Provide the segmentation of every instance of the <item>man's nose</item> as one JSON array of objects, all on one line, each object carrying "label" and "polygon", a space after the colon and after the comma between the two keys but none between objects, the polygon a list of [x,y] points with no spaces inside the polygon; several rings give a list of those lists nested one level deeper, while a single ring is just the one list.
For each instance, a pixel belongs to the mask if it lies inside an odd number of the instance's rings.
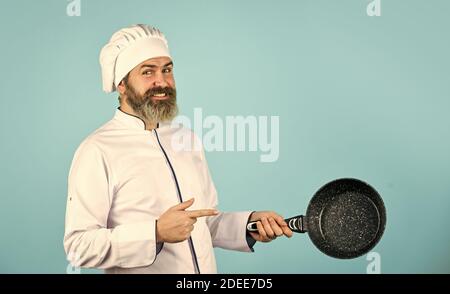
[{"label": "man's nose", "polygon": [[156,72],[155,75],[154,82],[153,80],[153,85],[156,87],[166,87],[167,85],[167,81],[166,81],[164,76],[163,73],[159,72]]}]

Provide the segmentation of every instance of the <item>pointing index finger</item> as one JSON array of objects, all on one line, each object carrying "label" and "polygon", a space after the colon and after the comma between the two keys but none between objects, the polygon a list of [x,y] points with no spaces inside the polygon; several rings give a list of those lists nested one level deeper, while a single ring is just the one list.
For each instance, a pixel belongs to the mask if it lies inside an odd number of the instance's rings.
[{"label": "pointing index finger", "polygon": [[198,210],[194,210],[186,211],[189,217],[194,218],[196,218],[206,216],[210,216],[217,215],[219,212],[215,209],[200,209]]}]

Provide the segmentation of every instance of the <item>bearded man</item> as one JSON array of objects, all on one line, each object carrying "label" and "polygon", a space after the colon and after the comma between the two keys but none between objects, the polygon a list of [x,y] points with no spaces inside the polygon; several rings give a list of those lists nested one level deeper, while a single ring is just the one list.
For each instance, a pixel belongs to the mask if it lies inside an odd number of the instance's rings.
[{"label": "bearded man", "polygon": [[[219,247],[232,250],[252,252],[255,241],[269,242],[283,235],[290,237],[292,233],[283,218],[275,212],[263,211],[218,212],[218,196],[209,172],[203,148],[186,150],[173,147],[172,140],[175,133],[182,133],[201,142],[190,129],[171,123],[177,113],[176,92],[172,61],[165,36],[158,29],[145,25],[134,25],[117,31],[101,51],[100,60],[104,92],[118,92],[120,105],[112,119],[88,136],[81,144],[75,153],[69,173],[64,242],[64,247],[69,260],[74,266],[104,269],[106,273],[217,273],[213,247]],[[257,221],[258,232],[247,232],[246,227],[250,221]]]}]

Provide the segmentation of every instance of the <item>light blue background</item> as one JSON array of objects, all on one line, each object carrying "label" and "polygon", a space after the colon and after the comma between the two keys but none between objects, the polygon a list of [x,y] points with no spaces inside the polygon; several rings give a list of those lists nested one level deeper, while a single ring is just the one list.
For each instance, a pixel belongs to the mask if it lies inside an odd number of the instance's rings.
[{"label": "light blue background", "polygon": [[[81,17],[66,16],[66,0],[37,1],[11,0],[1,2],[0,20],[1,138],[0,273],[65,273],[67,265],[62,244],[64,227],[67,175],[74,151],[83,138],[112,117],[117,105],[116,95],[102,93],[98,55],[101,48],[116,30],[134,23],[146,23],[159,27],[167,36],[174,60],[179,103],[182,114],[192,116],[194,107],[202,107],[204,115],[254,115],[278,115],[280,119],[280,157],[276,163],[259,163],[259,152],[212,152],[207,154],[212,175],[219,192],[222,210],[275,210],[287,217],[304,213],[311,196],[324,183],[339,177],[356,177],[371,183],[384,198],[388,214],[388,222],[384,237],[374,250],[381,255],[382,273],[450,273],[450,236],[448,211],[450,207],[450,73],[449,51],[450,1],[382,0],[381,17],[368,17],[365,9],[370,0],[214,1],[130,1],[81,0]],[[364,257],[352,260],[336,260],[321,254],[306,235],[296,235],[291,239],[281,239],[269,244],[257,244],[253,255],[216,249],[219,272],[224,273],[365,273],[368,262]]]}]

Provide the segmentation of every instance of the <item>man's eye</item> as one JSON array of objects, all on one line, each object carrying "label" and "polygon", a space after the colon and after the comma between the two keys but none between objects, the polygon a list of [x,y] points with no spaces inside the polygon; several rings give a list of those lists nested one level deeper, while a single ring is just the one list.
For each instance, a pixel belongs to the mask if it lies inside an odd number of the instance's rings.
[{"label": "man's eye", "polygon": [[143,75],[150,75],[153,73],[150,71],[145,71],[144,70]]},{"label": "man's eye", "polygon": [[168,73],[172,72],[172,69],[171,68],[167,68],[163,70],[163,73]]}]

